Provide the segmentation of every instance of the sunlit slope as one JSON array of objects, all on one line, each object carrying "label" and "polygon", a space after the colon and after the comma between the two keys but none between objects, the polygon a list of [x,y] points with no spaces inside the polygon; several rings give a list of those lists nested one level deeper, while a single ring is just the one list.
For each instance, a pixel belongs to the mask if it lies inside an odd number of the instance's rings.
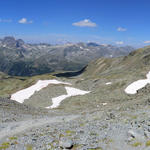
[{"label": "sunlit slope", "polygon": [[113,79],[117,79],[121,77],[123,78],[127,78],[127,76],[130,76],[137,75],[133,77],[136,78],[141,77],[145,77],[146,73],[150,70],[150,47],[146,47],[142,48],[130,53],[128,56],[116,58],[101,58],[96,61],[94,61],[88,65],[85,72],[84,72],[83,76],[91,78],[98,78]]}]

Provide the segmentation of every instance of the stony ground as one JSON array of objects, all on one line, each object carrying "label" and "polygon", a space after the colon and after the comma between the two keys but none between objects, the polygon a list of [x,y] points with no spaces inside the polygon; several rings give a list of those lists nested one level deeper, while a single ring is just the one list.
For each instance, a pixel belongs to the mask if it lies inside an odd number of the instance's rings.
[{"label": "stony ground", "polygon": [[[59,150],[63,149],[82,150],[150,150],[150,110],[149,101],[142,103],[132,103],[130,102],[122,104],[117,104],[113,106],[97,106],[97,108],[76,113],[68,114],[59,109],[47,111],[34,109],[24,105],[23,106],[15,102],[11,104],[5,99],[5,103],[1,99],[1,106],[2,108],[0,114],[4,113],[3,114],[0,126],[0,149],[17,150]],[[8,116],[8,106],[11,113],[10,112]],[[19,116],[17,112],[21,112]],[[7,119],[3,119],[6,117],[7,115]],[[14,108],[13,106],[17,106]]]}]

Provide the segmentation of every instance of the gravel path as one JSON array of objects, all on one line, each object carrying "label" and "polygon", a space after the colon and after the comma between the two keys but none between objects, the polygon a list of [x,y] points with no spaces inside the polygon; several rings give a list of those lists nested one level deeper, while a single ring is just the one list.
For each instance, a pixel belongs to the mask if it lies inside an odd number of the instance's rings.
[{"label": "gravel path", "polygon": [[17,122],[9,123],[4,123],[0,125],[0,141],[5,138],[8,137],[15,135],[13,134],[18,134],[27,130],[38,127],[48,124],[55,123],[63,122],[65,120],[67,122],[73,120],[79,116],[77,115],[67,115],[69,116],[65,116],[49,117],[51,118],[47,117],[41,119],[29,120]]}]

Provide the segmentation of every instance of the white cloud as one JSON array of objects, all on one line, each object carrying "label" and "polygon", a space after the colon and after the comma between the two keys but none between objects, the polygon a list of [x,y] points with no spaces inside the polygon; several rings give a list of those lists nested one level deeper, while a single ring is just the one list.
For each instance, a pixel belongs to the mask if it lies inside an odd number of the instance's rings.
[{"label": "white cloud", "polygon": [[84,20],[71,24],[74,26],[85,27],[96,27],[97,25],[97,24],[93,22],[88,19],[84,19]]},{"label": "white cloud", "polygon": [[150,44],[150,41],[144,41],[145,44]]},{"label": "white cloud", "polygon": [[122,41],[117,41],[116,43],[117,45],[121,45],[125,43]]},{"label": "white cloud", "polygon": [[23,24],[32,24],[34,22],[32,20],[28,21],[27,18],[23,18],[19,20],[18,23]]},{"label": "white cloud", "polygon": [[0,23],[9,23],[13,21],[10,19],[0,19]]},{"label": "white cloud", "polygon": [[127,30],[127,29],[122,27],[118,27],[117,30],[117,31],[122,32],[128,31]]}]

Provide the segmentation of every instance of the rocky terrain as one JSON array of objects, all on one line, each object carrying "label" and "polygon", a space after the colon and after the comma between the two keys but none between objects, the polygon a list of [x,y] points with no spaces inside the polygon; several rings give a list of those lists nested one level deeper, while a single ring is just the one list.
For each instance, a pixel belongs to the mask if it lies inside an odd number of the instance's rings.
[{"label": "rocky terrain", "polygon": [[[51,149],[49,150],[65,149],[82,150],[86,149],[93,150],[112,150],[116,149],[119,150],[123,149],[136,150],[142,149],[143,150],[147,150],[150,148],[149,115],[150,115],[149,108],[149,102],[136,102],[136,101],[132,103],[126,102],[122,104],[105,106],[101,105],[97,106],[97,108],[91,110],[79,112],[75,114],[71,114],[65,113],[61,110],[52,110],[48,112],[43,113],[39,109],[38,113],[28,112],[21,114],[21,110],[18,110],[13,114],[10,106],[9,108],[12,114],[9,114],[6,120],[1,121],[0,130],[0,149],[11,149],[18,150],[22,149],[29,150],[35,149],[44,150]],[[5,108],[3,108],[3,113],[6,113]],[[1,117],[3,118],[6,117],[6,114]],[[21,106],[22,108],[26,106]]]},{"label": "rocky terrain", "polygon": [[76,71],[81,69],[89,63],[90,61],[100,57],[115,57],[127,55],[130,52],[134,50],[135,49],[129,46],[123,47],[118,47],[110,45],[99,45],[95,43],[80,43],[74,44],[70,43],[62,45],[58,45],[42,44],[44,43],[38,44],[28,44],[24,42],[24,41],[20,39],[16,40],[15,38],[11,37],[5,37],[4,39],[0,39],[0,71],[4,72],[10,75],[25,76],[34,75],[53,72],[58,71]]},{"label": "rocky terrain", "polygon": [[1,73],[1,78],[8,84],[4,85],[0,81],[2,89],[4,88],[3,93],[7,93],[6,86],[9,87],[7,80],[11,81],[15,81],[15,85],[13,85],[15,90],[8,94],[12,94],[19,90],[29,87],[40,79],[53,79],[64,82],[70,83],[69,87],[71,87],[91,92],[85,95],[81,95],[69,97],[63,100],[57,108],[53,109],[44,109],[52,104],[52,98],[62,96],[60,95],[66,95],[65,87],[67,86],[62,84],[56,85],[51,84],[39,91],[34,93],[30,98],[25,100],[22,104],[9,99],[0,99],[0,115],[2,119],[0,121],[0,149],[17,150],[59,150],[63,149],[82,150],[150,150],[150,121],[149,117],[150,113],[149,108],[150,110],[150,85],[148,84],[141,89],[140,88],[136,94],[128,94],[124,91],[130,84],[136,81],[141,80],[146,78],[146,75],[150,70],[149,64],[150,46],[132,52],[127,56],[116,58],[101,58],[88,64],[87,67],[75,76],[75,71],[72,77],[70,71],[68,77],[66,77],[66,73],[57,74],[57,77],[53,75],[48,74],[41,76],[36,76],[31,78],[21,77],[12,77],[5,74]]}]

